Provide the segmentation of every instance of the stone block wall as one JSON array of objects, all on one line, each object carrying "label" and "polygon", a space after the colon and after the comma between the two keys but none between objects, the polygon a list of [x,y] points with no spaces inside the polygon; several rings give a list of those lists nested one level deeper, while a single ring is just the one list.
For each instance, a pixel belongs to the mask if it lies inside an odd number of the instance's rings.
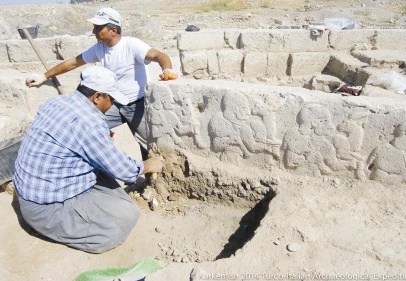
[{"label": "stone block wall", "polygon": [[29,75],[29,73],[24,73],[14,70],[8,70],[6,74],[3,74],[0,80],[0,143],[16,137],[20,137],[24,134],[26,129],[36,114],[39,107],[42,102],[51,97],[58,94],[56,88],[52,85],[51,81],[47,81],[41,88],[28,88],[25,84],[25,80]]},{"label": "stone block wall", "polygon": [[[406,31],[366,30],[325,32],[313,38],[307,30],[207,30],[196,32],[178,34],[178,45],[183,74],[208,80],[191,80],[182,78],[176,81],[151,83],[146,100],[146,111],[151,146],[170,151],[176,150],[209,161],[209,165],[244,165],[270,171],[278,169],[293,173],[309,175],[329,175],[349,178],[378,180],[386,184],[405,182],[405,164],[400,159],[403,155],[405,104],[404,97],[399,95],[393,98],[362,98],[350,96],[328,95],[322,92],[296,88],[235,82],[248,78],[260,79],[265,77],[296,76],[319,73],[323,71],[335,72],[336,80],[318,75],[319,89],[325,89],[324,79],[337,86],[341,80],[362,84],[373,74],[378,73],[371,63],[400,67],[405,57],[406,46],[385,42],[404,35]],[[0,142],[22,135],[34,115],[40,103],[57,92],[50,82],[42,87],[27,89],[24,82],[25,73],[10,69],[23,71],[38,70],[39,60],[26,40],[0,41],[0,58],[4,59],[0,67],[3,71],[0,87]],[[91,37],[66,37],[35,39],[46,58],[55,64],[62,59],[77,55],[95,40]],[[378,56],[372,50],[351,52],[351,48],[360,43],[394,49],[389,60],[385,51]],[[215,80],[211,78],[226,78],[233,81]]]},{"label": "stone block wall", "polygon": [[230,169],[234,166],[256,168],[271,171],[282,170],[289,173],[314,176],[329,176],[362,180],[375,180],[385,184],[406,183],[406,166],[404,159],[406,148],[406,100],[401,97],[397,99],[377,98],[362,99],[353,96],[327,95],[323,92],[297,88],[254,84],[219,80],[212,81],[192,80],[179,80],[171,82],[156,82],[150,85],[146,98],[146,112],[149,128],[149,144],[161,151],[180,151],[189,157],[189,177],[196,173],[191,167],[198,165],[194,159],[204,160],[205,171],[215,168],[220,163]]},{"label": "stone block wall", "polygon": [[[79,54],[90,46],[95,43],[94,36],[73,36],[66,35],[55,37],[33,39],[34,44],[48,64],[53,66],[61,61],[75,56]],[[37,71],[44,68],[34,49],[31,45],[28,40],[18,39],[12,39],[10,40],[0,41],[0,68],[15,69],[22,71]]]},{"label": "stone block wall", "polygon": [[[45,70],[36,53],[28,40],[18,39],[0,41],[0,67],[1,71],[0,88],[0,142],[6,141],[15,137],[21,136],[32,119],[35,115],[40,104],[49,97],[58,94],[50,79],[44,85],[39,88],[28,88],[25,84],[25,80],[31,72],[40,72]],[[57,64],[63,59],[69,58],[75,56],[84,50],[94,42],[94,36],[66,36],[33,39],[34,44],[48,64],[52,66]],[[75,75],[75,80],[70,79],[69,83],[65,83],[69,89],[76,87],[77,83],[77,75]]]},{"label": "stone block wall", "polygon": [[[302,29],[294,30],[290,29],[282,30],[253,29],[237,30],[207,30],[196,32],[184,32],[178,33],[177,44],[180,54],[182,70],[184,75],[199,79],[216,78],[232,78],[242,80],[246,78],[260,78],[288,76],[312,75],[328,70],[334,74],[338,73],[338,77],[349,83],[360,80],[358,78],[342,73],[342,68],[352,68],[358,71],[367,65],[366,60],[360,62],[359,57],[350,55],[353,50],[400,50],[406,53],[406,46],[396,43],[399,38],[406,37],[406,30],[374,30],[370,29],[331,31],[325,31],[316,36],[312,35],[309,30]],[[337,56],[342,56],[346,62],[344,66],[337,62]],[[399,64],[399,54],[395,59],[393,65]]]}]

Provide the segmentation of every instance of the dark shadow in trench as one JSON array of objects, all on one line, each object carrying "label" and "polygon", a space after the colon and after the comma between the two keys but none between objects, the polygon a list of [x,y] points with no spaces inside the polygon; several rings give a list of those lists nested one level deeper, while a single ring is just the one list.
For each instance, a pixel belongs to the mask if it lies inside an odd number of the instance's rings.
[{"label": "dark shadow in trench", "polygon": [[242,217],[239,224],[239,228],[232,234],[228,240],[228,243],[224,246],[223,250],[219,253],[215,259],[216,260],[225,258],[229,258],[230,256],[234,255],[237,250],[242,248],[245,244],[253,238],[256,230],[260,224],[261,221],[265,216],[269,209],[269,205],[271,200],[275,197],[276,193],[271,189],[267,194],[265,194],[264,198],[257,203],[251,210]]}]

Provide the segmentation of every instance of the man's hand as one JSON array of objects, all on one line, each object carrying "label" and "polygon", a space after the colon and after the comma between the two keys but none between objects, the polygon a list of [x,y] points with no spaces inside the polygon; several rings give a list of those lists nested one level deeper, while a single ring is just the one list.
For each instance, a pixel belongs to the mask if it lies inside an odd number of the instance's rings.
[{"label": "man's hand", "polygon": [[172,80],[174,80],[178,78],[178,74],[172,69],[167,68],[169,69],[164,69],[162,73],[162,74],[159,75],[160,78],[165,81]]},{"label": "man's hand", "polygon": [[26,79],[26,85],[29,87],[39,86],[43,84],[47,79],[44,74],[31,74],[29,78]]},{"label": "man's hand", "polygon": [[162,156],[160,156],[156,157],[150,158],[144,161],[143,160],[144,167],[143,174],[152,173],[159,173],[162,171],[163,165],[163,160]]}]

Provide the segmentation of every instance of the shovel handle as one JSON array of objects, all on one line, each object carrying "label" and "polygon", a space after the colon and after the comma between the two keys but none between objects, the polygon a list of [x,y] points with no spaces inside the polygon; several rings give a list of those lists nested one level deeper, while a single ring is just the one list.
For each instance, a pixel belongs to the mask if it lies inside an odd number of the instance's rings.
[{"label": "shovel handle", "polygon": [[[26,28],[22,28],[21,30],[22,30],[25,36],[28,40],[34,50],[41,61],[43,65],[46,69],[47,71],[50,69],[46,61],[43,57],[39,50],[35,45],[33,40],[31,36]],[[56,77],[53,77],[52,80],[56,87],[59,94],[63,94],[63,91],[61,85]]]}]

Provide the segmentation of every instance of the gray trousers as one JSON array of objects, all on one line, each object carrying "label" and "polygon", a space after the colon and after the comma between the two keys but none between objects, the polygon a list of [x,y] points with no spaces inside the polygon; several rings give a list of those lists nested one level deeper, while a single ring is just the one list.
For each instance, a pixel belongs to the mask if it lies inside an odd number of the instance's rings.
[{"label": "gray trousers", "polygon": [[113,128],[118,126],[124,123],[127,123],[132,133],[139,143],[142,157],[145,161],[148,157],[148,151],[146,137],[146,120],[144,114],[145,109],[144,102],[144,97],[138,100],[127,105],[122,105],[115,103],[113,105],[105,114],[109,128]]},{"label": "gray trousers", "polygon": [[60,203],[46,204],[39,204],[25,200],[19,196],[20,209],[24,219],[31,227],[41,234],[55,241],[77,249],[92,253],[101,253],[114,248],[125,241],[139,219],[140,213],[139,209],[134,203],[130,196],[124,191],[114,179],[103,175],[99,175],[97,184],[90,190],[65,201]]}]

